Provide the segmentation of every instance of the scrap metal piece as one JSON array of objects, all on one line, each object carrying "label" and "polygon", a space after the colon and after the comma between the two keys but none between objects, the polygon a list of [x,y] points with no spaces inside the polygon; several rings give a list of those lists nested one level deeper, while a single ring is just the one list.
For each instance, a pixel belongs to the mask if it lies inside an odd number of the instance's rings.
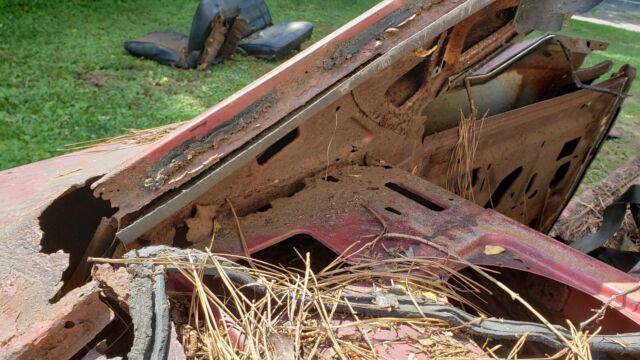
[{"label": "scrap metal piece", "polygon": [[[494,2],[490,0],[473,0],[457,4],[446,2],[435,3],[395,34],[385,36],[394,40],[380,43],[377,39],[387,27],[404,21],[423,5],[420,1],[401,2],[385,1],[339,33],[334,33],[324,41],[303,51],[285,63],[281,70],[270,73],[215,107],[158,144],[141,156],[129,160],[121,169],[108,175],[94,185],[95,194],[111,201],[112,205],[118,208],[121,216],[138,210],[169,190],[178,187],[216,165],[214,172],[225,166],[219,162],[247,143],[227,140],[241,134],[238,130],[217,134],[217,130],[240,120],[238,116],[248,123],[241,126],[243,138],[257,140],[258,135],[279,126],[281,119],[289,123],[285,131],[262,141],[261,146],[250,152],[253,158],[296,126],[293,120],[299,124],[349,92],[353,88],[423,44],[469,16]],[[200,195],[223,177],[208,171],[198,180],[207,182],[202,189],[191,191],[187,198],[180,199],[181,206],[166,207],[160,211],[163,215],[147,218],[141,223],[117,236],[125,242],[133,240]],[[318,69],[318,63],[334,54],[339,61],[329,69]],[[236,168],[251,157],[245,155],[245,159],[234,159]],[[198,143],[212,134],[217,135],[205,143]],[[344,79],[361,65],[365,65],[363,69]],[[174,198],[187,196],[185,192],[179,192]],[[171,167],[167,174],[162,170],[167,167]],[[247,115],[243,112],[253,109]]]},{"label": "scrap metal piece", "polygon": [[495,78],[516,63],[538,49],[544,44],[548,43],[556,38],[556,35],[552,34],[548,34],[537,38],[526,40],[521,43],[514,45],[512,51],[506,51],[499,55],[490,62],[475,71],[464,79],[466,86],[483,84]]},{"label": "scrap metal piece", "polygon": [[[14,318],[9,318],[12,314],[6,308],[2,308],[3,329],[0,329],[0,335],[7,334],[15,335],[0,347],[0,358],[5,359],[69,359],[81,350],[115,318],[114,314],[111,310],[100,298],[100,290],[94,282],[73,290],[57,303],[51,305],[41,317],[41,322],[16,336],[15,329],[20,316],[33,316],[25,310],[25,314],[16,314]],[[27,304],[32,299],[24,298],[20,300]],[[32,308],[27,311],[32,312],[39,309]],[[14,306],[14,311],[18,310]]]},{"label": "scrap metal piece", "polygon": [[[500,214],[467,201],[435,185],[399,169],[356,166],[346,166],[329,171],[332,181],[324,180],[324,172],[306,180],[306,186],[292,197],[286,197],[271,202],[271,208],[264,212],[257,212],[240,219],[248,251],[258,257],[261,250],[301,234],[311,237],[337,254],[351,253],[364,246],[368,246],[386,225],[387,235],[378,241],[368,256],[381,259],[398,257],[389,249],[400,248],[399,252],[437,259],[454,268],[463,268],[463,264],[449,264],[448,260],[453,253],[476,265],[518,270],[519,272],[543,277],[567,287],[567,296],[556,297],[554,306],[559,316],[580,322],[591,314],[591,309],[598,307],[612,295],[620,293],[635,285],[637,281],[632,277]],[[604,333],[637,332],[640,328],[640,291],[618,298],[602,324]],[[243,255],[244,249],[234,227],[230,224],[217,233],[213,249],[217,253]],[[411,234],[422,237],[447,249],[445,253],[427,243],[391,237],[391,233]],[[486,245],[500,246],[504,251],[496,255],[488,255],[483,251]],[[193,244],[197,249],[210,246],[210,241]]]},{"label": "scrap metal piece", "polygon": [[595,233],[587,236],[579,240],[572,242],[570,246],[585,253],[589,253],[594,250],[600,247],[619,230],[623,222],[627,212],[629,205],[633,214],[633,218],[637,226],[640,226],[638,211],[640,208],[640,185],[632,185],[618,198],[612,203],[606,207],[603,213],[603,220],[602,227]]}]

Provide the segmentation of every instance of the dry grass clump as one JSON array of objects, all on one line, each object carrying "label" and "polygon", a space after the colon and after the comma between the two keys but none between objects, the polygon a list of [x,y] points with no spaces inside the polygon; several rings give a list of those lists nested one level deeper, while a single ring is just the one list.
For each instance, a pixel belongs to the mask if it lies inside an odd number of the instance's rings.
[{"label": "dry grass clump", "polygon": [[74,151],[86,149],[95,146],[105,144],[145,144],[154,142],[160,139],[176,129],[184,125],[188,121],[183,121],[148,129],[123,129],[127,132],[122,135],[97,139],[88,140],[65,145],[60,151]]},{"label": "dry grass clump", "polygon": [[[467,266],[500,288],[492,295],[498,297],[507,297],[525,306],[565,344],[567,348],[548,358],[591,360],[589,341],[598,331],[591,334],[570,324],[570,336],[562,335],[538,312],[519,295],[492,276],[489,272],[451,253],[444,263],[443,258],[405,257],[382,259],[361,256],[362,249],[353,263],[340,256],[323,269],[315,272],[309,253],[298,255],[303,264],[302,268],[285,268],[247,257],[213,255],[208,251],[183,251],[175,255],[168,251],[155,258],[123,259],[99,259],[107,262],[126,264],[141,262],[164,267],[170,271],[168,292],[171,304],[171,317],[188,359],[364,359],[397,358],[398,344],[403,344],[411,359],[419,355],[440,359],[497,358],[517,359],[527,347],[527,335],[521,336],[510,351],[502,344],[489,348],[490,340],[480,347],[464,330],[465,326],[454,327],[443,321],[430,318],[421,312],[407,317],[387,316],[385,309],[396,309],[391,299],[394,295],[412,303],[420,310],[419,304],[427,302],[442,304],[459,303],[483,313],[468,301],[479,291],[490,291],[478,283],[452,269]],[[442,247],[419,237],[389,232],[380,236],[420,242],[446,252]],[[369,302],[376,315],[364,315]],[[227,258],[232,258],[249,266],[231,262]]]},{"label": "dry grass clump", "polygon": [[477,109],[472,103],[472,110],[469,116],[465,116],[461,111],[460,116],[461,118],[458,127],[458,139],[453,149],[447,173],[447,178],[446,189],[468,200],[474,201],[473,186],[473,170],[475,159],[475,155],[478,147],[480,134],[486,113],[480,120],[479,127],[477,124]]},{"label": "dry grass clump", "polygon": [[[173,311],[172,315],[189,358],[230,359],[296,359],[301,358],[376,359],[384,355],[379,352],[392,349],[390,344],[405,341],[418,353],[440,358],[462,358],[477,357],[482,351],[472,352],[473,346],[464,346],[471,341],[453,333],[445,322],[420,316],[414,318],[374,317],[363,316],[353,311],[345,313],[345,306],[352,309],[345,295],[356,296],[371,294],[372,287],[376,293],[410,296],[416,302],[444,302],[449,299],[472,306],[457,294],[467,291],[477,291],[473,282],[449,268],[440,260],[420,257],[377,260],[368,258],[351,264],[340,257],[319,272],[313,272],[309,253],[303,257],[304,269],[283,268],[253,259],[233,257],[250,263],[251,267],[239,266],[230,267],[228,262],[221,263],[220,258],[208,252],[206,258],[194,256],[187,260],[167,256],[143,260],[176,269],[194,289],[185,293],[170,293]],[[456,277],[458,285],[451,285],[440,279],[444,271]],[[376,338],[381,331],[394,333],[393,340]],[[252,280],[239,285],[237,272]],[[378,303],[371,306],[378,308],[386,306]],[[182,319],[179,314],[180,308],[184,310]]]}]

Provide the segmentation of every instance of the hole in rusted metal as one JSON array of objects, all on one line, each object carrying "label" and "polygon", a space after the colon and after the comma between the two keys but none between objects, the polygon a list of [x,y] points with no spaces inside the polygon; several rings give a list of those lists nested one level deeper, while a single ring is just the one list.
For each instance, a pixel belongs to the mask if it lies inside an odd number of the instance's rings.
[{"label": "hole in rusted metal", "polygon": [[289,184],[275,193],[272,193],[269,197],[261,199],[260,201],[247,206],[247,207],[237,209],[237,215],[240,217],[244,217],[257,212],[263,212],[268,210],[272,208],[271,203],[275,200],[281,198],[289,198],[294,196],[301,191],[306,187],[305,183],[301,180],[291,184]]},{"label": "hole in rusted metal", "polygon": [[571,164],[571,162],[570,161],[563,164],[558,168],[554,174],[552,179],[550,182],[549,186],[550,188],[554,188],[558,186],[565,178],[570,168]]},{"label": "hole in rusted metal", "polygon": [[391,85],[387,90],[385,94],[386,98],[396,107],[400,107],[406,103],[421,87],[425,83],[427,61],[422,61],[411,69]]},{"label": "hole in rusted metal", "polygon": [[311,236],[306,234],[298,234],[289,238],[274,245],[252,254],[253,258],[275,265],[301,270],[305,270],[305,265],[304,260],[306,253],[310,253],[311,270],[318,273],[337,258],[337,254],[327,247]]},{"label": "hole in rusted metal", "polygon": [[304,182],[305,181],[299,181],[294,184],[291,190],[287,195],[287,197],[292,197],[297,193],[303,190],[306,186]]},{"label": "hole in rusted metal", "polygon": [[537,177],[537,173],[534,173],[529,180],[529,181],[526,188],[525,193],[529,193],[533,186]]},{"label": "hole in rusted metal", "polygon": [[386,210],[389,212],[393,213],[397,215],[402,215],[402,213],[398,210],[392,207],[385,207],[385,211]]},{"label": "hole in rusted metal", "polygon": [[566,142],[563,146],[559,154],[558,155],[556,160],[559,160],[572,154],[573,154],[577,147],[581,139],[581,137],[577,137],[579,138],[576,138]]},{"label": "hole in rusted metal", "polygon": [[472,170],[471,183],[472,187],[476,187],[475,186],[477,183],[479,176],[479,168],[475,168]]},{"label": "hole in rusted metal", "polygon": [[425,207],[430,210],[438,212],[444,210],[443,207],[425,198],[420,195],[397,184],[389,182],[385,184],[385,187]]},{"label": "hole in rusted metal", "polygon": [[[116,314],[115,319],[108,324],[105,328],[90,341],[77,353],[70,359],[74,360],[90,358],[85,356],[90,350],[97,347],[104,355],[98,358],[121,358],[125,359],[133,343],[133,326],[131,318],[128,312],[124,310],[118,305],[116,301],[108,297],[101,298]],[[104,344],[98,345],[104,341]]]},{"label": "hole in rusted metal", "polygon": [[487,202],[484,207],[487,208],[493,208],[497,207],[500,203],[502,199],[507,192],[511,186],[518,178],[523,170],[522,166],[519,166],[503,179],[493,193],[490,198]]},{"label": "hole in rusted metal", "polygon": [[277,141],[263,152],[262,154],[257,157],[257,163],[260,165],[265,165],[268,161],[285,148],[296,139],[299,135],[299,130],[300,129],[296,128]]},{"label": "hole in rusted metal", "polygon": [[193,243],[187,240],[188,227],[186,225],[182,225],[182,226],[177,227],[175,233],[173,241],[173,246],[181,248],[186,248],[194,245],[193,244]]},{"label": "hole in rusted metal", "polygon": [[[110,217],[118,210],[111,208],[109,201],[94,197],[90,184],[99,178],[89,179],[83,186],[72,188],[51,203],[42,213],[39,218],[39,224],[42,232],[41,253],[51,254],[61,250],[69,255],[69,265],[63,273],[61,280],[66,283],[80,263],[87,248],[100,222],[103,217]],[[49,301],[55,302],[71,289],[62,290]]]},{"label": "hole in rusted metal", "polygon": [[257,209],[256,212],[265,212],[269,210],[270,209],[272,209],[272,205],[269,203]]},{"label": "hole in rusted metal", "polygon": [[473,25],[469,31],[463,46],[462,52],[466,51],[486,38],[494,34],[498,30],[509,23],[514,17],[516,13],[516,7],[509,7],[488,15],[482,20]]}]

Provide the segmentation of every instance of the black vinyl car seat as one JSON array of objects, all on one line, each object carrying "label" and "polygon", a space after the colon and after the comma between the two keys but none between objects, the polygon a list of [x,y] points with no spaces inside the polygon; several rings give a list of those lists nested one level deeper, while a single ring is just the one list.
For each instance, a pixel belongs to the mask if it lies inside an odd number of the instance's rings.
[{"label": "black vinyl car seat", "polygon": [[274,25],[268,8],[264,0],[237,0],[236,4],[239,5],[240,17],[247,21],[247,26],[245,32],[245,38],[239,42],[238,46],[240,50],[247,54],[272,61],[282,59],[294,49],[299,49],[302,43],[310,38],[313,30],[313,26],[310,22],[304,21],[295,21],[279,23]]},{"label": "black vinyl car seat", "polygon": [[221,57],[229,57],[236,47],[243,53],[272,61],[282,59],[295,49],[299,49],[302,43],[311,37],[313,26],[310,22],[302,21],[285,22],[274,25],[268,8],[264,0],[201,0],[192,21],[190,36],[171,31],[163,31],[151,32],[141,38],[124,42],[124,48],[132,55],[154,60],[162,64],[183,68],[205,67]]},{"label": "black vinyl car seat", "polygon": [[[207,40],[212,30],[212,23],[217,17],[229,27],[233,22],[233,18],[239,15],[239,8],[234,0],[201,0],[193,18],[189,37],[173,31],[163,31],[151,32],[141,38],[124,42],[124,47],[130,54],[154,60],[162,64],[183,68],[194,68],[199,64]],[[221,35],[223,40],[227,29],[223,29]]]}]

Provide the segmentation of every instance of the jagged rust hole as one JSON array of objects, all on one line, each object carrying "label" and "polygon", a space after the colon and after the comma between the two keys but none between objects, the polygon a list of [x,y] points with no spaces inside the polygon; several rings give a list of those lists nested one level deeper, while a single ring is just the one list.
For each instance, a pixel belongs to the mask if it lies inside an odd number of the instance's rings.
[{"label": "jagged rust hole", "polygon": [[521,165],[515,169],[508,175],[502,180],[487,202],[484,207],[487,208],[494,208],[498,207],[504,196],[508,191],[513,184],[519,177],[523,169]]},{"label": "jagged rust hole", "polygon": [[[66,283],[74,270],[79,264],[90,241],[102,217],[111,217],[117,209],[112,209],[108,201],[94,197],[90,185],[96,178],[87,181],[84,186],[71,189],[55,200],[44,210],[39,218],[40,228],[42,232],[41,253],[51,254],[61,250],[70,255],[69,265],[62,275],[62,281]],[[59,296],[55,296],[51,301],[55,302]]]},{"label": "jagged rust hole", "polygon": [[570,155],[574,153],[581,139],[581,137],[577,137],[579,138],[576,138],[566,142],[563,146],[559,154],[558,155],[556,160],[559,160]]},{"label": "jagged rust hole", "polygon": [[298,234],[267,248],[252,254],[253,258],[287,268],[305,270],[305,264],[303,260],[307,252],[310,254],[311,268],[315,273],[319,272],[336,259],[338,255],[330,249],[310,235],[304,234]]}]

